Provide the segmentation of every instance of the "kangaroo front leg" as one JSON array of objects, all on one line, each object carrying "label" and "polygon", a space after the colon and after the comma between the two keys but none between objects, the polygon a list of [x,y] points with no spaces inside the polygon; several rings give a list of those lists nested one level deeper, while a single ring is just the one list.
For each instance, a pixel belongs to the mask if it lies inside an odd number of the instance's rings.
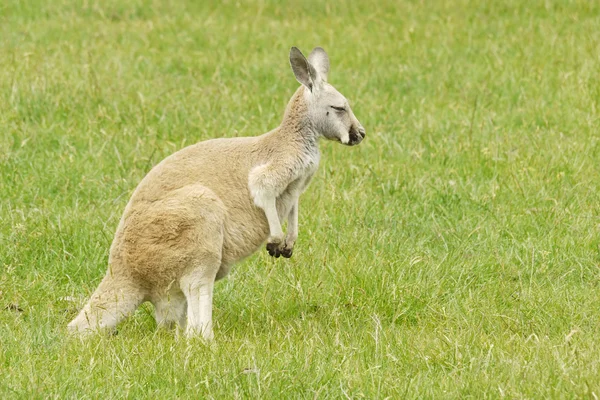
[{"label": "kangaroo front leg", "polygon": [[283,232],[276,208],[276,199],[274,198],[263,200],[264,210],[268,221],[270,233],[267,242],[267,250],[271,256],[280,257],[280,249],[284,236]]},{"label": "kangaroo front leg", "polygon": [[284,235],[278,215],[276,205],[276,198],[269,198],[264,201],[264,210],[268,221],[270,233],[268,240],[269,243],[282,243]]},{"label": "kangaroo front leg", "polygon": [[281,251],[281,255],[284,257],[289,258],[292,256],[294,244],[298,236],[298,200],[297,198],[288,215],[287,229],[287,233],[284,245]]},{"label": "kangaroo front leg", "polygon": [[276,201],[277,198],[289,183],[291,179],[288,168],[277,168],[269,164],[256,167],[250,172],[249,181],[249,188],[254,200],[254,203],[264,211],[269,227],[269,236],[267,240],[267,250],[271,256],[279,257],[281,254],[281,249],[283,244],[284,236],[277,210]]}]

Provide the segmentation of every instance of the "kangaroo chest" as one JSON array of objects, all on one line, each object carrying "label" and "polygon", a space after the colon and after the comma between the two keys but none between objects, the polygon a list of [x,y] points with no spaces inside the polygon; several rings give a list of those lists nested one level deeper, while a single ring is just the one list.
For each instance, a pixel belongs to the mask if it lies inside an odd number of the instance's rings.
[{"label": "kangaroo chest", "polygon": [[298,200],[299,196],[305,191],[309,184],[318,167],[320,156],[320,154],[312,154],[303,161],[302,166],[299,170],[298,177],[292,181],[277,199],[277,205],[278,213],[281,218],[287,215],[292,207]]}]

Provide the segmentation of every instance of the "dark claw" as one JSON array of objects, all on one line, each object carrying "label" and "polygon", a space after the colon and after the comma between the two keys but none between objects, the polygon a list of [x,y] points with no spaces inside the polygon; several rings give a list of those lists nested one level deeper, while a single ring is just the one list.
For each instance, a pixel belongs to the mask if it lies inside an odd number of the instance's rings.
[{"label": "dark claw", "polygon": [[270,256],[272,256],[278,258],[280,257],[279,244],[275,243],[267,243],[266,248]]},{"label": "dark claw", "polygon": [[283,248],[281,251],[281,255],[286,258],[290,258],[292,256],[293,250],[292,248]]}]

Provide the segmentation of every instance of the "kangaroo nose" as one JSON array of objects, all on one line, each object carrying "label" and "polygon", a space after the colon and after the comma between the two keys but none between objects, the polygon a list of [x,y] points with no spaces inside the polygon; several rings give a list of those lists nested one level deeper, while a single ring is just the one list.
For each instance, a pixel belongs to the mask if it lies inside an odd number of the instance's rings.
[{"label": "kangaroo nose", "polygon": [[360,127],[359,127],[358,131],[362,138],[364,138],[366,136],[366,132],[365,130],[362,126]]}]

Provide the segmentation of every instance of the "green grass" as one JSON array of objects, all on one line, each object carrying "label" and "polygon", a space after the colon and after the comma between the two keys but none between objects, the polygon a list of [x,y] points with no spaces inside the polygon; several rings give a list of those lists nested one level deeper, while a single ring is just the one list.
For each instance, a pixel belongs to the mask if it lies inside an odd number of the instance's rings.
[{"label": "green grass", "polygon": [[[6,0],[0,6],[0,398],[541,398],[599,398],[600,386],[600,3],[593,1],[499,1],[306,2],[285,6],[275,1],[227,2],[220,6],[191,1],[28,1]],[[300,236],[292,260],[272,260],[263,250],[241,263],[215,288],[215,341],[211,346],[156,329],[149,304],[120,326],[118,335],[68,339],[65,327],[104,275],[112,235],[131,191],[154,164],[180,148],[207,138],[258,135],[276,126],[297,84],[286,60],[292,44],[307,52],[318,44],[328,50],[332,66],[330,81],[351,100],[354,112],[367,130],[367,139],[355,149],[324,142],[321,168],[300,203]]]}]

